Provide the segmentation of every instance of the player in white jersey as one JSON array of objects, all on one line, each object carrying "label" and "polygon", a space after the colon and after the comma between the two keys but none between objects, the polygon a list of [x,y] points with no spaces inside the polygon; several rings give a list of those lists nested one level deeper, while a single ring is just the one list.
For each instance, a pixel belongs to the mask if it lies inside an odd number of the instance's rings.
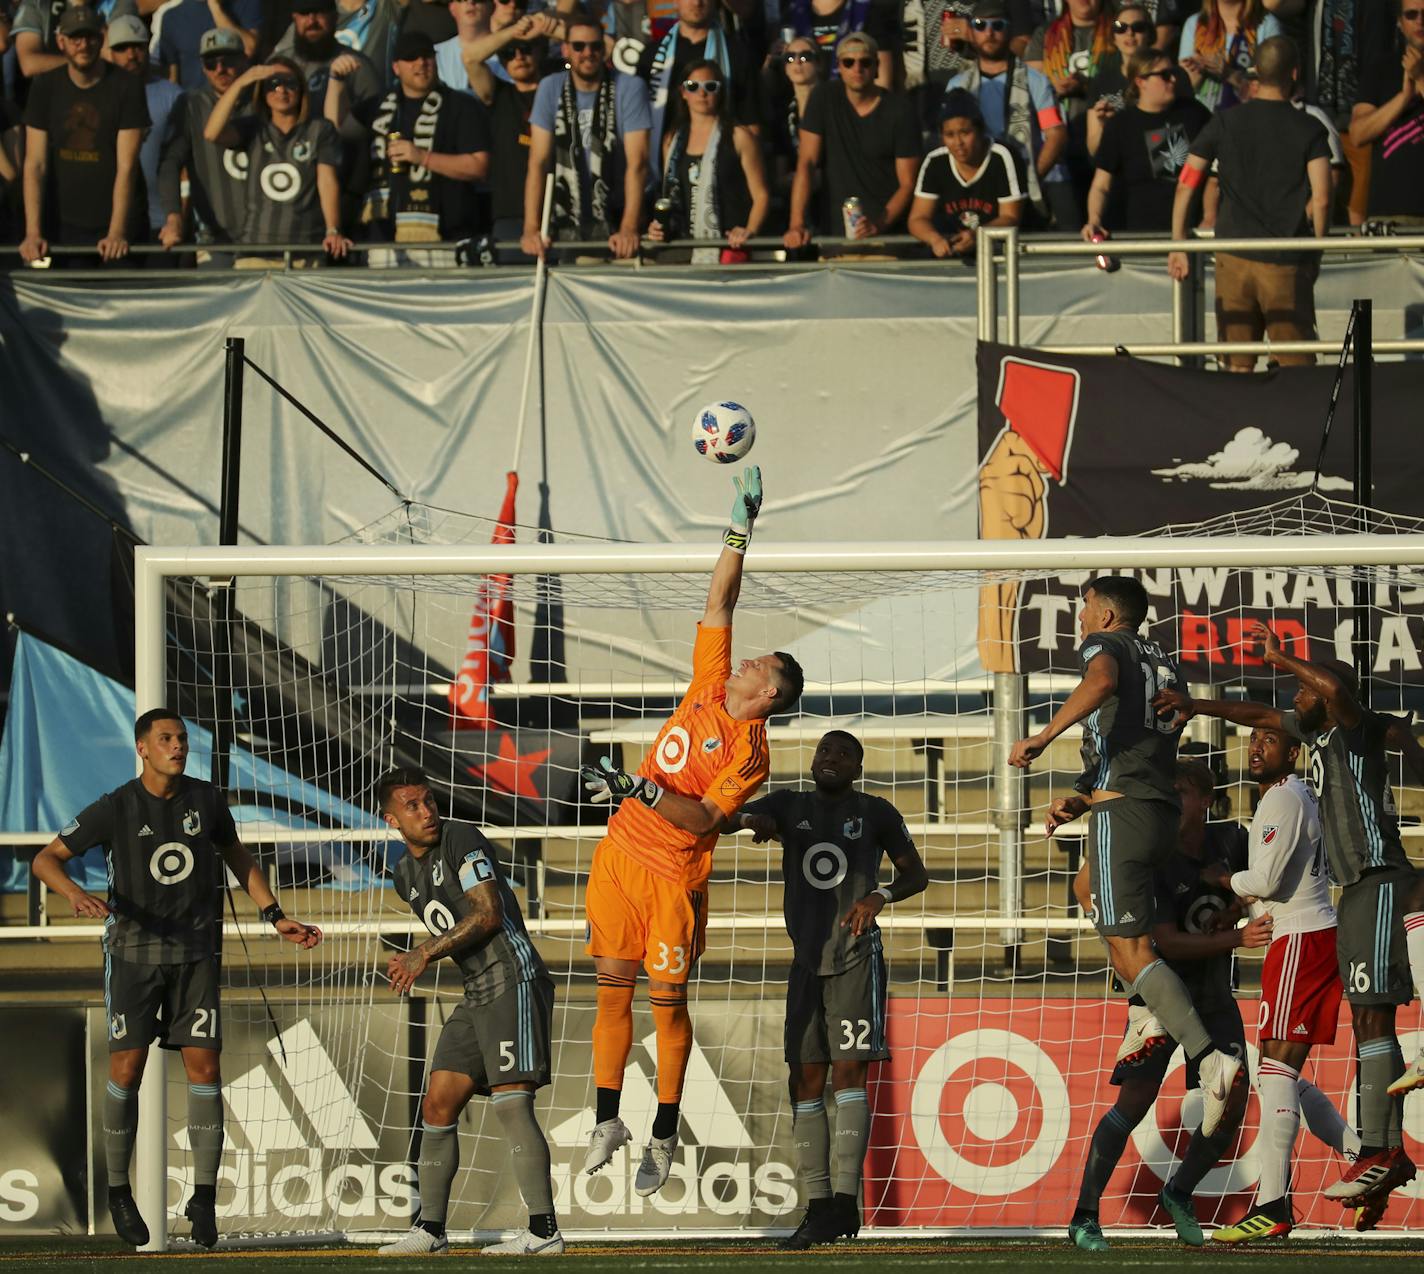
[{"label": "player in white jersey", "polygon": [[1303,1109],[1311,1132],[1353,1161],[1361,1141],[1323,1094],[1299,1074],[1313,1044],[1334,1042],[1343,992],[1336,952],[1336,913],[1331,901],[1318,805],[1315,796],[1294,772],[1301,744],[1282,730],[1256,727],[1250,736],[1247,765],[1261,796],[1250,830],[1247,869],[1231,872],[1214,868],[1222,884],[1251,904],[1253,914],[1271,916],[1273,937],[1263,967],[1259,1024],[1260,1176],[1256,1202],[1240,1221],[1214,1232],[1213,1240],[1232,1244],[1286,1236],[1293,1227],[1288,1172]]}]

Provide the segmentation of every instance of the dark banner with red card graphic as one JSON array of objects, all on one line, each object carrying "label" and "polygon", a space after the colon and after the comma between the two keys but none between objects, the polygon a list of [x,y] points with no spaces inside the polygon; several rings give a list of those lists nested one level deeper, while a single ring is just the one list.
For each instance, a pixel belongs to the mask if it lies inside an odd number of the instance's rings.
[{"label": "dark banner with red card graphic", "polygon": [[[1071,357],[982,342],[977,352],[980,538],[1021,540],[1133,535],[1233,518],[1240,533],[1297,534],[1330,526],[1345,534],[1361,529],[1352,522],[1353,372],[1347,368],[1318,484],[1315,469],[1336,371],[1334,364],[1247,376],[1183,369],[1129,358]],[[1152,601],[1151,635],[1178,657],[1189,681],[1249,680],[1262,661],[1241,638],[1251,619],[1268,622],[1291,654],[1351,660],[1352,593],[1350,580],[1335,572],[1270,569],[1203,567],[1138,571]],[[1073,670],[1081,574],[995,583],[981,589],[979,652],[986,671]],[[1393,528],[1424,515],[1424,488],[1414,463],[1424,371],[1419,363],[1381,363],[1373,371],[1374,508],[1389,512]],[[1419,650],[1424,638],[1424,573],[1405,571],[1374,579],[1369,620],[1374,673],[1386,681],[1424,682]]]}]

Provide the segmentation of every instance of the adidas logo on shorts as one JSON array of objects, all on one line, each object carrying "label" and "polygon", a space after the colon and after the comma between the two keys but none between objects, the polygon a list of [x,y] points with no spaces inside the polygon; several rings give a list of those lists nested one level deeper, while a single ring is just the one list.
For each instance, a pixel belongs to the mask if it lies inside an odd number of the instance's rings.
[{"label": "adidas logo on shorts", "polygon": [[139,829],[138,834],[140,836],[152,836],[153,834],[151,827],[146,824]]},{"label": "adidas logo on shorts", "polygon": [[1135,916],[1130,912],[1125,912],[1119,919],[1119,923],[1132,923],[1136,921]]},{"label": "adidas logo on shorts", "polygon": [[812,830],[811,823],[807,820],[802,820],[797,826],[797,830],[804,830],[808,831]]},{"label": "adidas logo on shorts", "polygon": [[1304,1035],[1308,1034],[1307,1029],[1303,1022],[1294,1027],[1291,1033],[1298,1035]]}]

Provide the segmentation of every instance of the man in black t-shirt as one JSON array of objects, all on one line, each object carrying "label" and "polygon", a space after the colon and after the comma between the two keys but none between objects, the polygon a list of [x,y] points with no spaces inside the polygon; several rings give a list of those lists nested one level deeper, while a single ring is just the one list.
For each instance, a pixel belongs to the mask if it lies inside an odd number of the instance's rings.
[{"label": "man in black t-shirt", "polygon": [[[129,1167],[138,1125],[138,1089],[152,1042],[180,1051],[189,1082],[188,1129],[196,1184],[185,1214],[193,1222],[193,1242],[209,1249],[216,1244],[215,1189],[223,1142],[220,1054],[219,964],[223,894],[228,869],[281,936],[307,950],[320,943],[320,931],[284,916],[262,871],[240,841],[223,792],[210,783],[187,777],[188,733],[176,711],[161,708],[142,713],[135,724],[135,746],[142,763],[141,776],[100,797],[77,815],[33,860],[33,875],[70,903],[76,916],[104,919],[105,1001],[108,1029],[109,1079],[101,1110],[110,1210],[119,1237],[139,1248],[151,1237],[129,1186]],[[66,872],[67,861],[102,845],[107,868],[108,894],[104,900],[83,890]]]},{"label": "man in black t-shirt", "polygon": [[[1259,88],[1254,99],[1214,116],[1193,142],[1175,194],[1172,225],[1174,239],[1186,238],[1188,214],[1194,193],[1216,160],[1222,196],[1215,232],[1219,238],[1290,238],[1312,233],[1319,238],[1327,234],[1330,202],[1330,150],[1325,126],[1290,104],[1299,72],[1299,54],[1291,39],[1275,36],[1258,44],[1254,61]],[[1300,341],[1316,339],[1313,291],[1317,267],[1310,253],[1250,252],[1216,254],[1216,305],[1218,333],[1222,341]],[[1189,271],[1185,253],[1170,253],[1167,268],[1173,279],[1185,279]],[[1227,370],[1249,373],[1255,365],[1255,355],[1226,355]],[[1275,354],[1281,366],[1312,364],[1313,354]]]},{"label": "man in black t-shirt", "polygon": [[[436,77],[434,44],[423,34],[407,32],[398,37],[392,61],[397,83],[385,97],[358,104],[351,113],[369,130],[371,167],[362,220],[370,227],[375,240],[407,244],[467,239],[479,230],[475,184],[489,173],[491,144],[485,109],[468,95],[450,88]],[[328,118],[339,123],[345,108],[342,82],[333,78],[328,88]],[[402,264],[409,256],[403,250],[390,262],[375,261],[371,264]]]},{"label": "man in black t-shirt", "polygon": [[[127,255],[129,243],[147,237],[147,199],[138,157],[143,136],[150,122],[142,78],[125,74],[100,57],[104,34],[104,22],[94,10],[82,5],[66,10],[59,24],[59,43],[67,65],[41,74],[32,82],[25,118],[27,133],[24,172],[26,234],[19,251],[27,263],[48,256],[50,240],[60,244],[98,243],[100,261],[111,262]],[[94,265],[94,257],[74,263]]]},{"label": "man in black t-shirt", "polygon": [[[812,236],[805,222],[811,198],[813,169],[822,170],[822,234],[860,239],[901,231],[911,201],[921,154],[919,129],[911,105],[904,96],[878,87],[875,82],[879,50],[871,36],[856,32],[842,39],[836,55],[842,78],[818,86],[811,95],[800,127],[798,164],[792,187],[789,227],[783,239],[789,249],[803,248]],[[844,206],[851,198],[859,201],[860,217],[849,225]]]},{"label": "man in black t-shirt", "polygon": [[1398,25],[1405,47],[1397,65],[1392,59],[1376,62],[1362,79],[1350,122],[1349,137],[1357,148],[1373,144],[1369,176],[1368,217],[1424,225],[1424,4],[1419,0],[1395,0],[1399,11]]}]

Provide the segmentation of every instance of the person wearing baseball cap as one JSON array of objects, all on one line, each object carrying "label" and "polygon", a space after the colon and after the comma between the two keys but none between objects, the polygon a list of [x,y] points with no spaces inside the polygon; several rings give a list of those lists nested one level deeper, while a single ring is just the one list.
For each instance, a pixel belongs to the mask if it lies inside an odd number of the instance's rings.
[{"label": "person wearing baseball cap", "polygon": [[[249,60],[256,52],[263,15],[262,0],[180,0],[165,10],[161,25],[156,59],[160,66],[170,73],[176,68],[178,82],[185,91],[200,89],[206,83],[201,60],[203,43],[212,32],[223,37],[223,52],[242,52]],[[230,41],[236,39],[236,48],[231,47]]]},{"label": "person wearing baseball cap", "polygon": [[[66,58],[58,48],[59,24],[67,5],[49,0],[25,0],[22,4],[12,1],[3,8],[14,12],[10,33],[20,74],[28,80],[47,71],[66,66]],[[87,6],[97,12],[102,33],[104,19],[137,14],[136,0],[111,0],[104,6]]]},{"label": "person wearing baseball cap", "polygon": [[101,58],[106,24],[95,9],[82,5],[67,8],[59,22],[58,44],[67,63],[32,80],[24,119],[30,137],[24,164],[25,234],[20,251],[26,263],[48,257],[50,245],[98,245],[100,257],[59,258],[55,264],[79,266],[116,261],[127,255],[130,242],[147,238],[146,194],[138,155],[143,135],[150,122],[142,82]]},{"label": "person wearing baseball cap", "polygon": [[162,146],[169,133],[169,117],[183,90],[179,86],[160,74],[149,58],[150,33],[141,19],[130,14],[112,19],[107,32],[107,45],[111,63],[122,71],[135,75],[144,86],[151,126],[144,135],[139,157],[146,195],[146,209],[150,234],[156,234],[164,222],[158,194],[158,173]]},{"label": "person wearing baseball cap", "polygon": [[[247,194],[244,168],[228,162],[228,152],[205,141],[204,129],[217,101],[249,66],[241,36],[226,28],[210,28],[199,40],[199,54],[204,82],[199,88],[187,91],[174,108],[172,128],[160,162],[158,188],[164,218],[158,241],[169,250],[189,238],[182,191],[183,175],[187,174],[189,198],[186,212],[192,216],[191,237],[201,245],[238,241],[246,215]],[[204,250],[198,256],[199,265],[230,266],[231,257]]]}]

